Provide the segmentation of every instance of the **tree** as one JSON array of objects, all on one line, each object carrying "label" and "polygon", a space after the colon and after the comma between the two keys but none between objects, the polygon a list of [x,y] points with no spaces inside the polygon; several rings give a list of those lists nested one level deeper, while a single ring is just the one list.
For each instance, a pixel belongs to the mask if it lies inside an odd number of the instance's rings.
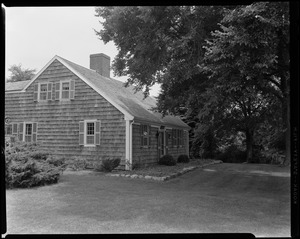
[{"label": "tree", "polygon": [[7,70],[10,72],[10,76],[7,79],[8,82],[24,81],[32,79],[34,77],[36,70],[34,69],[22,69],[22,65],[20,64],[18,65],[13,65]]},{"label": "tree", "polygon": [[[221,30],[218,30],[213,33],[213,40],[209,41],[206,50],[206,62],[202,65],[205,70],[210,72],[210,78],[217,79],[221,84],[232,84],[234,81],[233,77],[237,77],[251,85],[255,86],[260,95],[264,95],[273,94],[282,103],[278,107],[282,113],[282,125],[286,128],[287,144],[289,141],[289,112],[289,55],[289,10],[288,3],[263,3],[259,2],[248,6],[242,6],[232,10],[228,10],[220,24]],[[289,162],[289,151],[287,146],[287,160]]]},{"label": "tree", "polygon": [[[143,89],[146,97],[149,89],[155,82],[161,84],[162,92],[159,96],[156,110],[164,114],[169,113],[184,115],[183,120],[191,126],[190,139],[194,139],[194,129],[198,122],[198,112],[197,95],[205,89],[204,84],[208,83],[206,75],[202,74],[199,67],[202,61],[205,52],[202,47],[206,39],[210,37],[210,32],[218,28],[217,24],[222,18],[223,7],[219,6],[168,6],[170,7],[163,6],[159,7],[106,7],[96,8],[96,15],[102,18],[103,30],[95,33],[105,42],[114,41],[119,51],[113,63],[113,68],[116,75],[120,76],[125,75],[129,76],[128,84],[134,84],[137,90]],[[191,146],[197,144],[198,141],[188,144]],[[189,103],[192,107],[188,107]]]},{"label": "tree", "polygon": [[204,53],[203,45],[210,32],[218,27],[217,23],[222,19],[222,14],[223,8],[218,6],[156,6],[154,7],[102,7],[96,8],[97,16],[105,19],[102,23],[104,29],[95,33],[106,43],[113,40],[119,51],[114,61],[112,66],[116,75],[121,76],[129,76],[127,84],[134,84],[137,90],[144,89],[145,95],[148,95],[150,87],[155,83],[159,83],[172,86],[189,79],[200,73],[198,65],[200,64]]},{"label": "tree", "polygon": [[[216,133],[223,135],[237,133],[241,128],[247,136],[248,148],[248,159],[251,160],[253,136],[262,123],[268,121],[270,117],[266,112],[271,109],[273,113],[278,109],[282,110],[282,122],[288,122],[287,117],[289,93],[289,8],[288,3],[263,3],[259,2],[246,6],[195,6],[149,7],[118,7],[96,8],[97,16],[104,19],[103,24],[104,29],[95,33],[106,43],[113,40],[117,47],[119,52],[113,63],[113,67],[116,75],[129,75],[127,84],[134,84],[137,90],[143,89],[146,97],[150,88],[155,83],[161,83],[162,91],[158,98],[157,110],[164,113],[184,114],[185,121],[196,127],[206,125],[210,127],[198,127],[198,129],[209,129],[211,134]],[[197,139],[199,132],[195,132],[194,143],[202,145],[202,141]]]}]

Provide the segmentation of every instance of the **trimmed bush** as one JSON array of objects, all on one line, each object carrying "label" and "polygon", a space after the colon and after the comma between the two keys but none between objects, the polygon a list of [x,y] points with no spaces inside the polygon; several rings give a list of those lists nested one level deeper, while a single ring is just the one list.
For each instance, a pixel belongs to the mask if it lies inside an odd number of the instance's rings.
[{"label": "trimmed bush", "polygon": [[180,155],[177,160],[178,163],[189,163],[190,160],[188,156],[186,155]]},{"label": "trimmed bush", "polygon": [[83,170],[87,168],[87,161],[83,158],[79,156],[76,156],[68,160],[66,160],[66,165],[67,165],[66,167],[73,170],[74,171],[76,171]]},{"label": "trimmed bush", "polygon": [[159,160],[159,164],[162,165],[172,166],[176,165],[177,162],[176,161],[173,157],[172,155],[166,155],[162,156]]},{"label": "trimmed bush", "polygon": [[[45,185],[55,183],[57,183],[61,174],[64,169],[64,165],[61,160],[57,159],[55,164],[49,153],[42,151],[40,151],[38,145],[20,142],[16,142],[8,146],[5,150],[5,157],[6,163],[5,168],[5,172],[6,188],[22,188]],[[62,163],[56,163],[60,161]]]},{"label": "trimmed bush", "polygon": [[110,172],[117,167],[118,167],[121,161],[121,159],[119,158],[105,158],[101,160],[101,164],[96,164],[95,166],[95,170],[98,171]]}]

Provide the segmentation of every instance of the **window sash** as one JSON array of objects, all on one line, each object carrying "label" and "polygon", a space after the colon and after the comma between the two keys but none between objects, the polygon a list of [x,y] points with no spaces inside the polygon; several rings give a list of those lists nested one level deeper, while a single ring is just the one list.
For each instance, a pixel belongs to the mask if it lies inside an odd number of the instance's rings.
[{"label": "window sash", "polygon": [[79,143],[80,145],[89,146],[96,146],[100,145],[100,135],[101,121],[99,120],[87,120],[85,121],[80,121],[79,124]]},{"label": "window sash", "polygon": [[24,141],[26,142],[30,142],[32,141],[33,131],[33,124],[31,123],[26,123],[25,126],[25,130]]},{"label": "window sash", "polygon": [[149,125],[140,125],[141,129],[140,127],[141,132],[140,130],[141,136],[141,146],[144,147],[148,147],[150,144],[150,129]]},{"label": "window sash", "polygon": [[47,88],[48,84],[46,83],[42,83],[44,84],[40,84],[40,89],[39,100],[47,100]]},{"label": "window sash", "polygon": [[32,123],[27,123],[25,127],[25,136],[31,136],[32,134]]},{"label": "window sash", "polygon": [[86,138],[86,144],[89,145],[94,145],[95,143],[95,136],[93,135],[87,135]]},{"label": "window sash", "polygon": [[61,88],[61,99],[69,99],[70,97],[70,82],[62,82],[61,85],[62,83]]},{"label": "window sash", "polygon": [[88,122],[87,125],[87,135],[94,135],[95,133],[95,126],[94,128],[95,124],[94,122]]},{"label": "window sash", "polygon": [[5,135],[12,135],[12,124],[8,124],[7,126],[6,124],[5,131]]}]

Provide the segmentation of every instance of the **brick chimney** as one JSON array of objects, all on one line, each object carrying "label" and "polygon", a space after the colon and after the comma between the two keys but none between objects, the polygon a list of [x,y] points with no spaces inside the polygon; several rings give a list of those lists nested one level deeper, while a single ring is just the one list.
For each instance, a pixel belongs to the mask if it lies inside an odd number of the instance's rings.
[{"label": "brick chimney", "polygon": [[91,54],[90,57],[90,69],[97,71],[99,74],[105,77],[110,77],[110,57],[102,53],[97,53],[99,54]]}]

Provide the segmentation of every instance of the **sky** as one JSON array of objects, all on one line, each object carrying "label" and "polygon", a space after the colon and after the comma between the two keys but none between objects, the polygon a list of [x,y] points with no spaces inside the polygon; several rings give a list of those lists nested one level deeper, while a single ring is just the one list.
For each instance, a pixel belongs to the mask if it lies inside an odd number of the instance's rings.
[{"label": "sky", "polygon": [[[99,39],[94,30],[98,31],[102,29],[99,17],[95,16],[95,7],[6,7],[2,5],[5,10],[5,55],[6,63],[5,61],[6,77],[9,73],[7,69],[12,65],[21,63],[23,68],[36,69],[38,73],[55,55],[60,56],[82,66],[89,68],[89,54],[103,53],[111,57],[111,63],[118,52],[113,42],[105,44]],[[157,96],[159,92],[159,86],[155,84],[149,94],[153,96]],[[126,77],[115,77],[111,71],[111,77],[118,80],[126,81]]]}]

